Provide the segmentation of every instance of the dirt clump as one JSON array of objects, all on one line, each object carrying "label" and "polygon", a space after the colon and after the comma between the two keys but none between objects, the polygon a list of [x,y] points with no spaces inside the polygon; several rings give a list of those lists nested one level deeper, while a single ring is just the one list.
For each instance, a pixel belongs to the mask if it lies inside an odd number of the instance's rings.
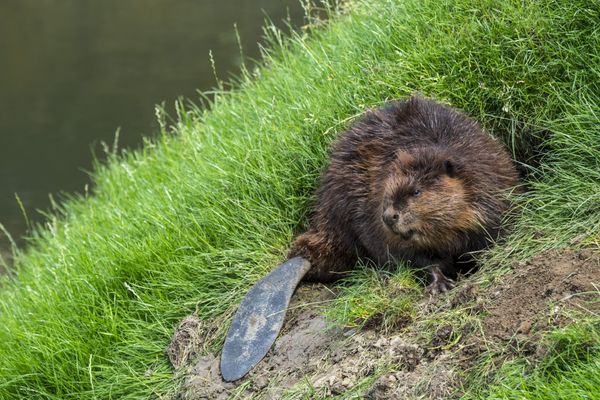
[{"label": "dirt clump", "polygon": [[[188,374],[178,394],[179,399],[226,399],[238,394],[242,398],[279,399],[290,393],[309,395],[313,398],[341,395],[370,399],[400,399],[411,398],[430,399],[460,397],[465,373],[485,357],[491,357],[494,365],[500,365],[510,357],[523,356],[531,359],[533,365],[544,354],[543,343],[540,339],[543,333],[572,322],[566,310],[572,309],[586,313],[600,313],[600,254],[588,251],[549,251],[526,262],[513,264],[513,269],[488,284],[481,272],[461,281],[456,289],[443,296],[424,298],[419,305],[420,310],[413,323],[400,331],[384,333],[371,328],[356,332],[328,326],[321,311],[335,294],[324,285],[302,285],[294,296],[284,328],[274,347],[247,377],[233,383],[226,383],[220,378],[218,354],[193,355],[202,354],[202,350],[189,350],[181,343],[178,348],[188,356],[172,358],[183,368],[187,362]],[[193,333],[187,332],[191,340],[183,341],[193,347],[198,346]],[[192,328],[193,323],[180,324],[183,330]],[[462,315],[460,320],[448,319],[448,315]]]},{"label": "dirt clump", "polygon": [[[591,300],[599,295],[600,281],[600,264],[598,256],[585,250],[581,252],[564,252],[552,251],[515,266],[513,272],[499,283],[489,295],[490,306],[487,310],[489,314],[484,321],[484,334],[489,338],[508,339],[515,335],[528,335],[533,331],[547,328],[548,322],[546,317],[551,317],[552,325],[561,326],[568,322],[559,311],[565,307],[581,308],[586,300]],[[547,308],[552,305],[552,310]]]},{"label": "dirt clump", "polygon": [[197,350],[200,340],[200,336],[202,321],[195,315],[189,315],[180,322],[173,336],[170,344],[166,351],[167,355],[172,366],[176,369],[178,369],[187,363]]}]

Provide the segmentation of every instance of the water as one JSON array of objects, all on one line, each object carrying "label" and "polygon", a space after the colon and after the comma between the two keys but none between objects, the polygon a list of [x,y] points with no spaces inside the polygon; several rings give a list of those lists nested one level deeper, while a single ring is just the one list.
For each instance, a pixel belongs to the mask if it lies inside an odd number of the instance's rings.
[{"label": "water", "polygon": [[[213,54],[219,79],[226,79],[239,71],[241,59],[234,27],[236,22],[245,56],[256,59],[259,53],[256,42],[260,40],[266,16],[283,28],[287,17],[296,27],[302,20],[302,10],[297,0],[212,0],[3,0],[0,4],[0,221],[21,245],[27,232],[26,223],[15,196],[20,198],[30,220],[38,223],[44,219],[37,210],[46,210],[50,208],[49,194],[81,192],[89,180],[86,172],[92,169],[92,149],[98,149],[101,141],[112,143],[116,129],[120,127],[120,147],[137,147],[143,136],[149,136],[156,132],[154,105],[163,102],[171,106],[179,96],[197,100],[197,90],[208,90],[216,84],[209,57],[209,49]],[[0,232],[0,250],[8,248],[8,239]]]}]

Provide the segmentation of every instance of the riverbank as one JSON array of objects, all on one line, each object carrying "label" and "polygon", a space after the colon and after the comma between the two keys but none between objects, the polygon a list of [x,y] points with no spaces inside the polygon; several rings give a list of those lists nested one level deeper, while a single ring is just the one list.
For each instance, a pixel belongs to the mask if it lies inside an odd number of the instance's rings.
[{"label": "riverbank", "polygon": [[[513,264],[555,247],[597,248],[600,235],[600,215],[597,211],[600,189],[600,151],[596,142],[600,135],[599,36],[596,30],[600,7],[582,0],[568,3],[548,0],[534,3],[481,1],[361,0],[332,15],[328,23],[313,21],[303,32],[285,39],[276,31],[271,31],[271,46],[260,69],[244,72],[231,90],[219,89],[209,110],[194,105],[180,106],[178,118],[171,128],[161,116],[161,135],[136,153],[111,152],[108,164],[96,167],[93,194],[66,202],[49,221],[48,227],[38,229],[27,251],[15,260],[16,280],[3,277],[0,295],[0,398],[167,398],[176,394],[187,377],[185,369],[174,370],[164,354],[177,324],[192,312],[202,323],[199,356],[219,352],[225,330],[236,304],[250,286],[282,258],[291,239],[306,223],[307,211],[319,172],[326,160],[328,144],[356,115],[389,99],[400,98],[416,91],[461,108],[507,142],[523,166],[528,190],[522,200],[522,215],[512,236],[485,256],[485,268],[477,277],[484,285],[498,279]],[[543,389],[559,398],[573,398],[561,379],[566,376],[589,397],[598,396],[597,386],[586,386],[600,351],[594,314],[581,310],[581,315],[565,334],[549,333],[550,352],[536,360],[521,352],[502,368],[483,352],[478,364],[460,373],[465,376],[463,392],[481,397],[519,397],[529,392],[533,399]],[[410,305],[394,308],[397,313],[386,313],[394,297],[376,290],[384,280],[381,273],[359,272],[349,284],[335,289],[339,294],[328,313],[332,321],[362,327],[362,321],[376,321],[389,329],[398,329],[398,313],[411,313]],[[484,318],[485,308],[465,317],[448,310],[443,319],[451,324]],[[290,391],[290,399],[310,395],[310,388]]]}]

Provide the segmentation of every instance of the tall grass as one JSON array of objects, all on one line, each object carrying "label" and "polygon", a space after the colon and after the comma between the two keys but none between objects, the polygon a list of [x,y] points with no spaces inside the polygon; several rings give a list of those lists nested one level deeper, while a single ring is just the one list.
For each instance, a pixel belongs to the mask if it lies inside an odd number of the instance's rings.
[{"label": "tall grass", "polygon": [[[287,37],[268,26],[269,45],[260,68],[244,72],[230,90],[217,90],[209,109],[189,104],[178,106],[178,119],[170,128],[161,114],[161,133],[137,152],[110,152],[108,164],[95,167],[93,194],[70,198],[50,212],[47,223],[35,231],[27,249],[16,254],[13,274],[2,278],[0,293],[0,398],[149,398],[174,392],[179,378],[168,365],[164,352],[177,320],[194,310],[204,320],[224,319],[251,284],[282,258],[294,233],[305,228],[308,207],[320,170],[326,161],[328,144],[355,116],[390,99],[402,97],[417,91],[463,109],[505,140],[520,160],[533,166],[522,224],[505,251],[517,255],[563,244],[582,236],[585,243],[597,243],[599,229],[597,204],[600,182],[598,175],[599,37],[600,3],[581,0],[570,1],[363,0],[350,2],[323,27],[309,29]],[[218,341],[207,346],[218,351]]]}]

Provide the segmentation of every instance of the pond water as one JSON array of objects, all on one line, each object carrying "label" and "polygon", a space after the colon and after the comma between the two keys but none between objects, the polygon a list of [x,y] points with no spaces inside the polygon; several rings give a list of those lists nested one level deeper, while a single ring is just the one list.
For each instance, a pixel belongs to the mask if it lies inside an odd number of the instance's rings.
[{"label": "pond water", "polygon": [[[38,223],[44,219],[37,210],[47,210],[50,206],[49,193],[60,199],[60,193],[81,192],[89,180],[86,171],[91,170],[93,149],[98,150],[101,141],[112,143],[116,129],[120,128],[120,147],[137,147],[143,136],[151,136],[156,130],[154,105],[164,101],[169,107],[180,95],[193,100],[198,99],[197,90],[208,90],[216,84],[209,57],[212,50],[218,77],[225,80],[238,72],[241,58],[234,27],[236,23],[245,58],[259,58],[258,47],[266,17],[282,28],[289,21],[294,26],[301,25],[303,12],[298,0],[101,0],[1,0],[0,5],[0,221],[21,245],[28,229],[15,194],[19,197],[30,220]],[[8,248],[8,239],[0,232],[0,250]]]}]

